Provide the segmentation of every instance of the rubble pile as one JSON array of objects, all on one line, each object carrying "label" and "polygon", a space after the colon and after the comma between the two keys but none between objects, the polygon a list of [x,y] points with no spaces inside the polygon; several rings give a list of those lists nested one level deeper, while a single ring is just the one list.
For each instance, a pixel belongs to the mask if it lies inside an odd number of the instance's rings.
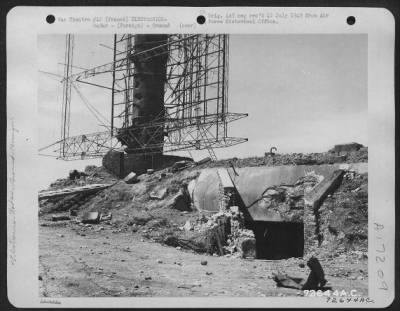
[{"label": "rubble pile", "polygon": [[323,238],[321,250],[325,252],[327,256],[334,254],[338,256],[345,253],[352,254],[353,251],[360,252],[357,256],[361,258],[367,254],[368,246],[368,174],[358,174],[352,171],[348,171],[344,176],[341,184],[337,190],[325,200],[320,209],[320,226]]},{"label": "rubble pile", "polygon": [[80,172],[76,170],[71,170],[68,177],[66,178],[57,179],[55,182],[51,183],[47,190],[55,190],[64,188],[69,187],[76,187],[91,184],[112,183],[118,180],[115,176],[107,172],[107,170],[102,167],[97,167],[93,165],[90,165],[85,168],[84,172]]},{"label": "rubble pile", "polygon": [[281,220],[289,222],[303,222],[304,206],[304,193],[306,188],[315,186],[321,179],[322,177],[315,175],[312,171],[305,176],[296,181],[294,184],[285,184],[268,187],[262,194],[260,199],[256,204],[261,207],[277,213]]},{"label": "rubble pile", "polygon": [[358,150],[351,150],[347,151],[345,150],[337,152],[333,149],[327,152],[317,153],[298,153],[282,154],[276,153],[274,154],[268,153],[264,156],[256,157],[250,157],[242,159],[236,158],[225,159],[205,164],[200,165],[199,168],[208,167],[229,167],[232,165],[235,167],[249,167],[266,166],[289,165],[316,165],[342,163],[349,163],[368,162],[368,147],[363,147]]},{"label": "rubble pile", "polygon": [[211,216],[202,215],[193,221],[188,220],[183,226],[179,227],[180,231],[170,232],[170,235],[158,240],[163,243],[172,246],[178,246],[183,248],[190,249],[203,253],[207,253],[211,255],[231,257],[232,256],[246,258],[256,258],[256,244],[254,232],[244,227],[244,218],[242,213],[238,210],[237,206],[233,206],[229,211],[217,213]]}]

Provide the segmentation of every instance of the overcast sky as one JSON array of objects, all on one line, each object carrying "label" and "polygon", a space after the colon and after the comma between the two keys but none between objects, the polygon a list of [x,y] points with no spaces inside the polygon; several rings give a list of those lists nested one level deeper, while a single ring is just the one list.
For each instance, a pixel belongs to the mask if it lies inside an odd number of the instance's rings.
[{"label": "overcast sky", "polygon": [[[249,138],[247,143],[228,148],[215,150],[218,158],[261,156],[274,145],[282,153],[307,152],[319,152],[328,150],[335,144],[355,141],[367,145],[368,141],[367,134],[368,105],[367,98],[367,35],[328,35],[231,35],[229,57],[229,108],[231,112],[242,112],[250,114],[247,118],[231,123],[228,132],[228,136]],[[42,147],[60,139],[61,105],[62,84],[46,75],[39,73],[39,108],[40,116],[39,142]],[[89,68],[112,61],[112,50],[99,46],[99,42],[112,47],[113,35],[94,36],[75,35],[74,66]],[[56,64],[64,62],[65,35],[43,35],[38,38],[39,57],[37,69],[63,75],[63,66]],[[71,108],[71,135],[95,132],[105,130],[84,105],[73,89]],[[47,187],[52,180],[63,177],[73,168],[82,169],[89,163],[100,165],[101,160],[67,162],[41,157],[40,164],[46,172],[42,178],[43,187]],[[109,119],[110,113],[110,91],[90,86],[81,85],[80,88],[86,99]],[[196,160],[208,155],[204,152],[191,152]],[[105,83],[111,83],[111,75],[99,78]]]}]

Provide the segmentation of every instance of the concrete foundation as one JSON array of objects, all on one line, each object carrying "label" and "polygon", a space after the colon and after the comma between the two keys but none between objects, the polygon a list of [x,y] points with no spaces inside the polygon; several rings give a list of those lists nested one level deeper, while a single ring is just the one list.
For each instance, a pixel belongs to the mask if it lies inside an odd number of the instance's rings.
[{"label": "concrete foundation", "polygon": [[187,161],[193,161],[189,158],[169,155],[164,155],[160,154],[144,156],[144,155],[126,154],[128,153],[113,151],[109,151],[103,158],[102,165],[111,173],[120,178],[125,178],[131,171],[139,175],[147,172],[147,169],[152,169],[157,170],[169,167],[178,161],[186,160]]}]

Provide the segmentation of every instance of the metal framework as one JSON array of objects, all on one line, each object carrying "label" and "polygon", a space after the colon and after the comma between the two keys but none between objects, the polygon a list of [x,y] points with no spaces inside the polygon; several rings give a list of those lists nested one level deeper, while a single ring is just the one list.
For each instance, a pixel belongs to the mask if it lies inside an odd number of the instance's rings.
[{"label": "metal framework", "polygon": [[[59,158],[66,160],[101,157],[111,149],[123,150],[124,145],[136,145],[129,151],[138,154],[148,154],[207,149],[213,159],[216,159],[213,149],[231,146],[247,141],[247,139],[228,136],[228,123],[248,116],[242,113],[233,113],[228,111],[228,83],[229,39],[228,35],[197,34],[193,35],[181,34],[169,35],[167,41],[154,48],[139,52],[135,51],[135,36],[130,34],[114,35],[113,62],[72,74],[72,50],[73,42],[67,46],[66,53],[71,55],[66,61],[70,70],[65,73],[63,83],[69,87],[69,94],[66,90],[63,99],[63,125],[68,128],[71,85],[78,83],[85,83],[111,90],[111,107],[110,130],[103,132],[69,137],[69,131],[62,131],[61,140],[49,147],[58,147]],[[135,91],[135,63],[148,61],[160,55],[168,55],[165,83],[164,110],[158,115],[153,117],[150,121],[137,125],[132,124],[137,98]],[[101,85],[90,82],[91,77],[107,73],[112,75],[112,86]],[[137,138],[138,131],[147,131],[152,134],[144,141]],[[163,143],[158,139],[159,135],[165,136]]]},{"label": "metal framework", "polygon": [[[65,56],[64,63],[65,61],[64,70],[64,77],[67,77],[63,81],[62,111],[61,122],[61,137],[64,138],[69,137],[70,117],[71,92],[71,81],[69,78],[72,73],[73,54],[74,46],[74,37],[70,34],[66,35],[65,49]],[[59,155],[61,156],[65,153],[66,149],[65,144],[60,145]]]}]

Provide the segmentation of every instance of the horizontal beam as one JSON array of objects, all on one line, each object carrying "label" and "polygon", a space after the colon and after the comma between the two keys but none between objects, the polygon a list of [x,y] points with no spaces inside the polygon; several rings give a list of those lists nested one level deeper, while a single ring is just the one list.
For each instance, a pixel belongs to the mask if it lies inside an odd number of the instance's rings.
[{"label": "horizontal beam", "polygon": [[57,198],[69,195],[79,194],[86,193],[94,193],[112,186],[112,184],[91,184],[86,186],[70,188],[65,188],[52,191],[47,191],[39,192],[38,196],[39,200],[41,200],[53,198]]}]

